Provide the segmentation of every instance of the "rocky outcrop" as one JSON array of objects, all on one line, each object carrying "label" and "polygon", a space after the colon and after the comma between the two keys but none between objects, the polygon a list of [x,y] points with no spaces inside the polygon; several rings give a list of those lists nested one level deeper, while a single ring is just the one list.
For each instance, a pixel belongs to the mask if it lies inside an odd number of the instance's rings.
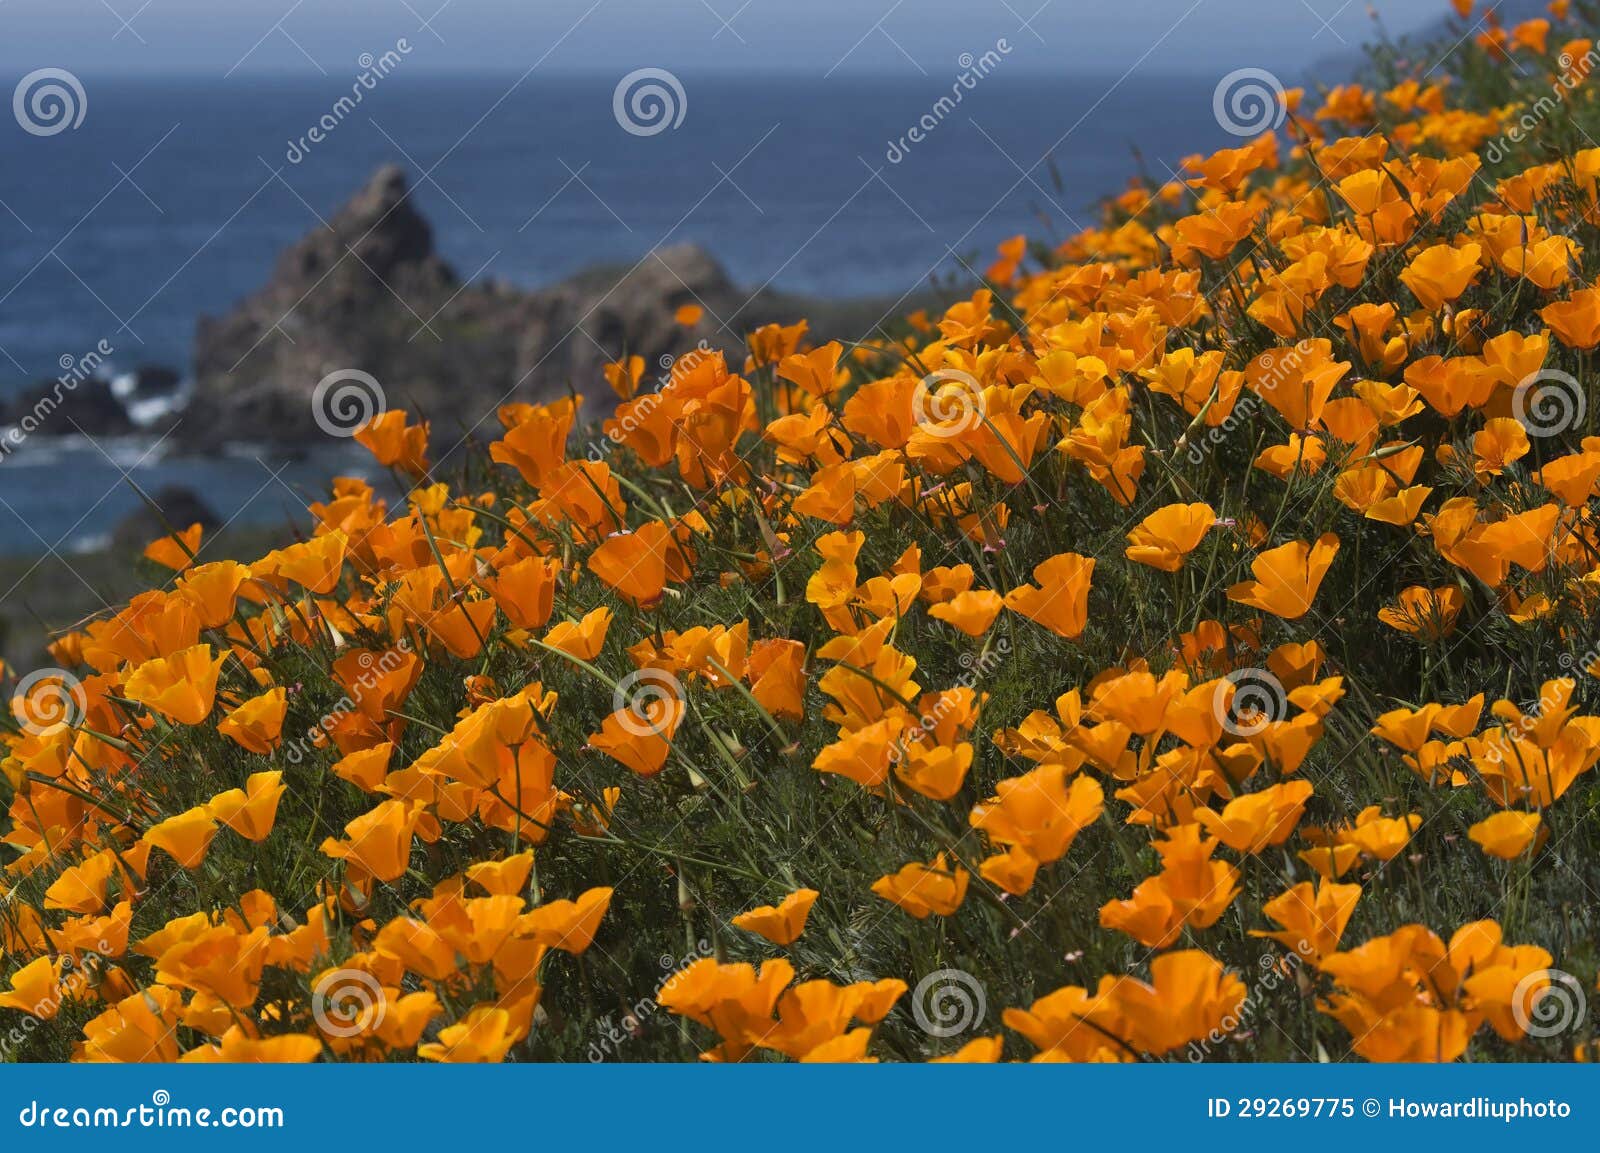
[{"label": "rocky outcrop", "polygon": [[[311,399],[318,382],[338,370],[359,370],[378,380],[390,407],[405,407],[433,420],[436,436],[452,438],[473,427],[507,399],[537,400],[602,386],[601,367],[626,352],[642,355],[651,363],[701,337],[724,347],[737,347],[746,331],[760,323],[802,315],[794,301],[766,291],[747,298],[709,255],[692,245],[661,249],[630,268],[597,268],[541,291],[521,291],[502,284],[465,284],[436,251],[431,228],[411,204],[404,172],[386,166],[329,222],[282,254],[269,281],[228,315],[200,321],[195,348],[195,396],[180,433],[192,447],[240,439],[301,441],[318,435]],[[706,317],[694,333],[685,334],[672,316],[680,304],[702,304]]]},{"label": "rocky outcrop", "polygon": [[152,541],[169,533],[187,529],[191,524],[199,523],[209,535],[221,523],[215,512],[193,491],[183,486],[168,485],[145,497],[148,502],[119,522],[113,531],[112,547],[123,552],[136,552]]},{"label": "rocky outcrop", "polygon": [[121,401],[115,396],[109,383],[96,376],[79,381],[68,378],[40,382],[5,400],[0,400],[0,428],[16,428],[23,435],[44,437],[83,435],[95,438],[126,435],[138,431]]}]

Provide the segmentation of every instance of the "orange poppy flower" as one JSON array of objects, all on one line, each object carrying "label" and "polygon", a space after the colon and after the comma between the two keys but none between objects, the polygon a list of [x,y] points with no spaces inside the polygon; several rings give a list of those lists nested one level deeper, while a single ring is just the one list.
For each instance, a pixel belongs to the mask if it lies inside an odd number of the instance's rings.
[{"label": "orange poppy flower", "polygon": [[661,771],[671,750],[671,742],[686,713],[686,702],[676,697],[653,696],[626,705],[604,719],[599,732],[589,736],[591,747],[606,754],[642,776],[653,776]]},{"label": "orange poppy flower", "polygon": [[906,722],[896,714],[866,724],[847,732],[821,749],[813,760],[812,766],[817,772],[840,774],[868,789],[881,789],[886,782],[898,752],[898,744]]},{"label": "orange poppy flower", "polygon": [[971,874],[957,865],[952,869],[947,863],[945,854],[941,853],[930,864],[910,863],[895,873],[880,878],[870,887],[874,893],[898,906],[920,921],[935,913],[944,917],[954,914],[964,899]]},{"label": "orange poppy flower", "polygon": [[935,800],[950,800],[960,791],[973,760],[973,746],[968,742],[961,742],[954,747],[916,743],[903,746],[902,754],[894,765],[896,775],[909,789]]},{"label": "orange poppy flower", "polygon": [[775,323],[766,324],[749,333],[746,340],[750,355],[749,369],[777,363],[796,351],[809,326],[808,321],[802,320],[794,324],[786,326]]},{"label": "orange poppy flower", "polygon": [[208,814],[248,840],[259,843],[269,836],[275,824],[279,802],[288,788],[282,783],[282,773],[277,770],[253,774],[248,778],[244,789],[232,789],[213,797],[205,807]]},{"label": "orange poppy flower", "polygon": [[50,940],[58,952],[72,956],[76,962],[82,962],[86,954],[92,953],[102,957],[119,957],[127,951],[132,914],[131,900],[121,900],[107,915],[74,917],[64,922],[60,930],[49,930]]},{"label": "orange poppy flower", "polygon": [[1178,939],[1185,925],[1204,929],[1216,923],[1238,894],[1239,870],[1225,862],[1210,859],[1220,841],[1204,839],[1199,825],[1180,825],[1168,830],[1168,838],[1154,845],[1163,862],[1163,871],[1138,883],[1129,899],[1108,901],[1100,910],[1100,924],[1121,931],[1150,948],[1167,948]]},{"label": "orange poppy flower", "polygon": [[1291,433],[1286,444],[1271,446],[1260,453],[1253,462],[1254,466],[1282,480],[1287,480],[1297,472],[1308,476],[1315,475],[1327,460],[1327,450],[1320,438]]},{"label": "orange poppy flower", "polygon": [[469,880],[491,895],[516,896],[525,891],[534,861],[533,851],[531,849],[500,861],[484,862],[468,867],[467,874]]},{"label": "orange poppy flower", "polygon": [[759,975],[750,964],[723,964],[707,956],[671,976],[660,991],[659,1002],[665,1009],[717,1031],[723,1043],[701,1057],[705,1060],[740,1062],[775,1029],[772,1015],[786,987],[794,980],[794,967],[783,957],[762,963]]},{"label": "orange poppy flower", "polygon": [[998,259],[986,270],[985,275],[988,280],[1002,286],[1009,285],[1015,280],[1019,268],[1026,253],[1027,237],[1019,233],[998,244]]},{"label": "orange poppy flower", "polygon": [[498,1063],[503,1061],[510,1049],[519,1039],[511,1013],[502,1008],[480,1005],[472,1009],[461,1021],[440,1030],[437,1041],[419,1045],[416,1054],[424,1060],[445,1063]]},{"label": "orange poppy flower", "polygon": [[981,637],[988,631],[1004,605],[1004,600],[1000,595],[990,590],[969,590],[958,594],[946,601],[934,605],[927,611],[930,617],[949,623],[959,631],[970,637]]},{"label": "orange poppy flower", "polygon": [[570,398],[541,406],[530,406],[514,414],[504,438],[490,445],[491,460],[515,467],[525,482],[542,490],[561,480],[568,439],[579,403]]},{"label": "orange poppy flower", "polygon": [[1349,369],[1349,362],[1333,360],[1331,343],[1327,339],[1315,338],[1291,347],[1272,349],[1255,357],[1245,369],[1245,378],[1250,388],[1282,416],[1292,431],[1305,433],[1318,426],[1333,390]]},{"label": "orange poppy flower", "polygon": [[746,675],[750,683],[751,693],[760,704],[776,717],[798,721],[804,718],[804,698],[806,682],[804,669],[805,647],[801,642],[783,639],[759,640],[752,646],[747,664]]},{"label": "orange poppy flower", "polygon": [[1596,482],[1600,477],[1600,452],[1584,450],[1551,460],[1535,473],[1535,480],[1570,508],[1581,508],[1594,493]]},{"label": "orange poppy flower", "polygon": [[384,782],[395,747],[391,742],[384,742],[372,747],[351,752],[332,765],[331,770],[335,775],[355,785],[367,793],[376,792]]},{"label": "orange poppy flower", "polygon": [[8,1008],[41,1021],[50,1021],[57,1015],[65,999],[60,984],[63,959],[43,956],[19,968],[12,974],[10,991],[0,991],[0,1008]]},{"label": "orange poppy flower", "polygon": [[619,398],[625,401],[631,399],[638,391],[646,366],[643,356],[631,355],[623,359],[606,365],[602,369],[605,378]]},{"label": "orange poppy flower", "polygon": [[1411,291],[1425,310],[1434,312],[1461,296],[1479,275],[1482,250],[1478,244],[1469,243],[1458,247],[1445,244],[1433,245],[1417,255],[1400,275],[1400,279]]},{"label": "orange poppy flower", "polygon": [[1499,476],[1507,466],[1527,455],[1531,448],[1527,433],[1520,421],[1507,417],[1491,418],[1473,438],[1474,470],[1480,478]]},{"label": "orange poppy flower", "polygon": [[560,568],[559,563],[535,557],[526,557],[482,578],[482,582],[513,627],[520,629],[542,628],[552,616],[556,581]]},{"label": "orange poppy flower", "polygon": [[1277,940],[1298,956],[1316,961],[1337,951],[1340,939],[1362,893],[1361,887],[1325,881],[1315,886],[1310,882],[1302,882],[1264,904],[1261,911],[1285,928],[1272,931],[1252,930],[1249,935]]},{"label": "orange poppy flower", "polygon": [[289,1063],[312,1063],[323,1053],[323,1044],[318,1038],[302,1033],[281,1034],[268,1038],[254,1038],[247,1035],[236,1025],[232,1025],[221,1037],[216,1045],[206,1044],[185,1053],[179,1060],[183,1063],[224,1063],[228,1064]]},{"label": "orange poppy flower", "polygon": [[142,554],[145,558],[172,570],[182,572],[191,566],[200,547],[203,531],[203,525],[197,522],[182,530],[156,540],[147,545]]},{"label": "orange poppy flower", "polygon": [[1314,789],[1309,782],[1297,780],[1274,785],[1260,791],[1235,798],[1226,805],[1220,814],[1208,808],[1197,810],[1196,817],[1205,829],[1224,844],[1241,853],[1256,854],[1271,846],[1282,844],[1293,832]]},{"label": "orange poppy flower", "polygon": [[148,829],[142,838],[144,842],[162,849],[186,869],[196,869],[202,863],[217,832],[218,826],[206,806],[200,806],[166,819]]},{"label": "orange poppy flower", "polygon": [[517,932],[546,946],[577,955],[588,949],[612,899],[613,889],[608,887],[587,889],[576,901],[560,900],[546,903],[522,915],[517,922]]},{"label": "orange poppy flower", "polygon": [[416,477],[422,477],[428,469],[427,450],[431,426],[425,421],[415,425],[407,425],[408,415],[404,410],[388,410],[375,417],[354,436],[355,441],[370,451],[378,463],[386,467],[398,468]]},{"label": "orange poppy flower", "polygon": [[606,606],[600,606],[587,614],[579,621],[560,621],[548,631],[543,639],[543,643],[586,661],[593,660],[600,652],[614,614]]},{"label": "orange poppy flower", "polygon": [[1322,581],[1339,550],[1338,536],[1326,532],[1313,544],[1294,541],[1260,554],[1251,563],[1255,579],[1230,586],[1227,593],[1229,599],[1290,620],[1299,619],[1309,611]]},{"label": "orange poppy flower", "polygon": [[1235,1018],[1247,995],[1244,983],[1208,954],[1198,950],[1185,950],[1161,955],[1150,962],[1151,983],[1128,980],[1116,986],[1115,996],[1127,1024],[1128,1038],[1135,1048],[1153,1054],[1169,1052],[1213,1033],[1222,1023]]},{"label": "orange poppy flower", "polygon": [[175,1062],[180,1056],[177,1033],[184,997],[182,990],[161,985],[153,985],[133,992],[87,1023],[83,1028],[84,1038],[78,1055],[84,1061],[130,1063]]},{"label": "orange poppy flower", "polygon": [[778,945],[785,946],[792,944],[803,932],[811,909],[819,894],[816,890],[803,888],[789,894],[776,906],[761,906],[733,917],[732,924],[741,929],[757,934]]},{"label": "orange poppy flower", "polygon": [[1431,589],[1418,586],[1410,586],[1400,592],[1397,605],[1384,607],[1377,614],[1379,620],[1394,629],[1426,640],[1435,641],[1451,633],[1465,602],[1460,589],[1452,584]]},{"label": "orange poppy flower", "polygon": [[61,909],[82,914],[98,914],[106,908],[108,884],[117,864],[115,854],[105,851],[87,857],[75,865],[65,868],[46,890],[44,904],[45,909]]},{"label": "orange poppy flower", "polygon": [[424,814],[420,806],[400,800],[388,800],[345,825],[348,841],[326,838],[320,848],[324,855],[347,862],[382,882],[392,882],[404,874],[408,865],[415,831]]},{"label": "orange poppy flower", "polygon": [[1021,850],[1038,863],[1056,862],[1067,854],[1079,833],[1099,819],[1103,809],[1104,791],[1099,782],[1089,775],[1070,777],[1070,770],[1064,764],[1046,764],[1024,775],[997,782],[995,798],[972,807],[968,821],[997,844]]},{"label": "orange poppy flower", "polygon": [[1088,596],[1096,560],[1073,553],[1062,553],[1051,557],[1035,567],[1032,575],[1037,584],[1020,586],[1005,595],[1005,606],[1068,639],[1080,636],[1087,624]]},{"label": "orange poppy flower", "polygon": [[1511,860],[1523,854],[1536,839],[1546,835],[1540,813],[1505,810],[1471,826],[1468,832],[1469,838],[1487,854],[1503,860]]},{"label": "orange poppy flower", "polygon": [[217,726],[217,731],[233,740],[247,751],[264,755],[270,753],[279,743],[287,709],[287,697],[285,688],[275,687],[244,702],[231,711]]},{"label": "orange poppy flower", "polygon": [[1398,818],[1383,818],[1380,805],[1371,805],[1360,812],[1353,827],[1335,831],[1334,836],[1339,843],[1354,846],[1366,855],[1385,861],[1391,860],[1404,850],[1412,835],[1421,824],[1421,817],[1415,813]]},{"label": "orange poppy flower", "polygon": [[202,628],[220,628],[233,618],[240,589],[251,577],[250,568],[230,559],[197,566],[186,571],[176,582],[176,591],[196,609]]},{"label": "orange poppy flower", "polygon": [[848,379],[848,373],[840,371],[838,363],[844,347],[837,341],[833,341],[806,353],[794,353],[784,358],[777,367],[776,374],[779,379],[795,384],[817,399],[825,401],[832,397]]},{"label": "orange poppy flower", "polygon": [[1129,560],[1168,572],[1178,572],[1188,554],[1196,548],[1216,521],[1216,514],[1210,505],[1203,503],[1167,505],[1148,516],[1128,534],[1129,546],[1124,552]]},{"label": "orange poppy flower", "polygon": [[646,605],[658,601],[667,583],[686,580],[689,572],[687,562],[667,525],[653,520],[634,532],[619,533],[608,538],[589,556],[588,568],[597,578],[634,604]]},{"label": "orange poppy flower", "polygon": [[1584,288],[1571,294],[1567,300],[1554,302],[1542,309],[1539,314],[1563,344],[1570,348],[1588,351],[1600,346],[1600,289]]},{"label": "orange poppy flower", "polygon": [[251,575],[285,591],[291,580],[318,596],[331,593],[338,584],[347,553],[348,541],[344,534],[336,531],[270,553],[250,566]]},{"label": "orange poppy flower", "polygon": [[208,717],[213,707],[220,669],[226,655],[214,657],[210,644],[199,644],[177,652],[166,658],[156,658],[138,666],[127,678],[122,690],[128,698],[151,709],[177,724],[198,725]]},{"label": "orange poppy flower", "polygon": [[424,661],[402,643],[381,653],[363,649],[351,649],[333,662],[332,671],[334,678],[354,702],[361,716],[377,724],[390,724],[393,713],[401,709],[422,673]]}]

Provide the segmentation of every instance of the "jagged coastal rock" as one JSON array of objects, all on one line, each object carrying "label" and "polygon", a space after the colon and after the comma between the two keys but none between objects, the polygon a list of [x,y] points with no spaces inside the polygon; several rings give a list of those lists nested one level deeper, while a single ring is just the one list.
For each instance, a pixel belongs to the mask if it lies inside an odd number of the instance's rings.
[{"label": "jagged coastal rock", "polygon": [[128,435],[140,431],[109,382],[98,377],[81,379],[66,377],[61,379],[41,381],[8,399],[0,400],[0,428],[17,430],[18,436],[29,435],[59,436],[82,435],[99,438]]},{"label": "jagged coastal rock", "polygon": [[214,510],[194,490],[178,485],[167,485],[144,497],[148,502],[119,522],[112,534],[112,547],[121,552],[137,554],[150,542],[171,532],[183,530],[198,522],[207,533],[214,532],[222,522]]},{"label": "jagged coastal rock", "polygon": [[[432,419],[438,436],[453,436],[469,428],[505,399],[539,400],[564,394],[569,386],[593,392],[604,364],[627,352],[644,356],[650,363],[700,337],[732,349],[747,330],[766,321],[804,316],[810,303],[770,292],[744,294],[706,252],[690,245],[661,249],[631,268],[594,268],[546,289],[525,292],[500,284],[465,284],[436,251],[431,227],[412,205],[404,171],[386,166],[327,223],[282,254],[269,281],[228,315],[201,319],[195,345],[195,395],[179,436],[194,448],[231,440],[303,441],[318,435],[311,400],[318,382],[335,371],[357,369],[379,381],[389,407],[405,407]],[[691,302],[705,307],[705,319],[689,338],[674,322],[674,310]],[[869,326],[875,314],[867,304],[852,308]]]}]

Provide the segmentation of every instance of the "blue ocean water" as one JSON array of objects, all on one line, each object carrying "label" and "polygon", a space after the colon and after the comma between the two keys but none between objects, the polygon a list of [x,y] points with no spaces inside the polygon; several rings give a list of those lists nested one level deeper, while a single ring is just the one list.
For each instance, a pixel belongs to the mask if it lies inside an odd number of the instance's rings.
[{"label": "blue ocean water", "polygon": [[[119,368],[152,362],[187,371],[196,316],[221,312],[265,281],[278,254],[339,207],[381,163],[399,162],[413,174],[415,203],[434,225],[439,249],[462,276],[539,287],[598,263],[633,262],[655,245],[695,241],[715,253],[738,283],[833,296],[898,296],[966,259],[987,261],[997,241],[1016,232],[1057,239],[1092,221],[1091,205],[1142,169],[1158,181],[1188,153],[1236,143],[1213,120],[1209,77],[1031,78],[1005,76],[1003,65],[949,103],[954,76],[887,80],[682,76],[682,123],[649,136],[625,132],[612,108],[616,78],[408,75],[404,60],[351,110],[333,111],[354,78],[190,80],[83,79],[87,108],[81,126],[42,138],[0,117],[0,395],[60,372],[59,363],[108,341]],[[0,552],[37,552],[75,524],[66,547],[105,532],[138,504],[121,470],[146,487],[184,482],[242,521],[281,518],[286,496],[250,452],[187,462],[144,446],[42,445],[0,464]],[[286,472],[310,484],[326,462],[319,458]],[[331,115],[334,125],[313,142],[307,132]]]}]

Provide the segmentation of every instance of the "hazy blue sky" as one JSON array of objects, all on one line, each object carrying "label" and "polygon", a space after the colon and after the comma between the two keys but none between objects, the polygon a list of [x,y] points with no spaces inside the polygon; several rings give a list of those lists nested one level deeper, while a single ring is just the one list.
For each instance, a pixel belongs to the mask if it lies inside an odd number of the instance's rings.
[{"label": "hazy blue sky", "polygon": [[364,52],[380,53],[405,36],[414,47],[407,70],[522,70],[614,72],[650,64],[685,71],[760,70],[947,76],[963,52],[981,53],[1005,36],[1014,49],[1007,69],[1119,73],[1144,57],[1149,68],[1208,72],[1249,63],[1289,70],[1353,49],[1373,32],[1369,9],[1377,9],[1392,32],[1406,31],[1443,14],[1446,0],[1151,0],[716,0],[275,0],[0,0],[0,67],[8,77],[49,65],[88,73],[174,71],[241,77],[268,72],[349,75]]}]

